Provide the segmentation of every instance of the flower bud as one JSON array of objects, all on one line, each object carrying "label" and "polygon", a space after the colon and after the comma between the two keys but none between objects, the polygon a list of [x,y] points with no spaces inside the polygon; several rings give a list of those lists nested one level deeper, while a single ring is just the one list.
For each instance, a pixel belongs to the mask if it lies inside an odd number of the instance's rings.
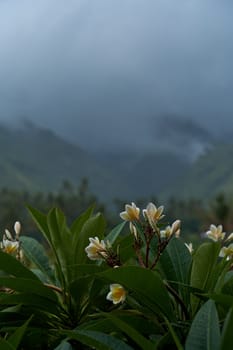
[{"label": "flower bud", "polygon": [[179,220],[177,220],[172,224],[171,229],[173,235],[174,233],[176,237],[179,237],[180,231],[181,221]]},{"label": "flower bud", "polygon": [[5,234],[7,239],[9,240],[13,240],[13,239],[12,235],[8,229],[5,229]]},{"label": "flower bud", "polygon": [[14,230],[16,234],[17,239],[21,231],[21,223],[18,221],[16,221],[14,225]]}]

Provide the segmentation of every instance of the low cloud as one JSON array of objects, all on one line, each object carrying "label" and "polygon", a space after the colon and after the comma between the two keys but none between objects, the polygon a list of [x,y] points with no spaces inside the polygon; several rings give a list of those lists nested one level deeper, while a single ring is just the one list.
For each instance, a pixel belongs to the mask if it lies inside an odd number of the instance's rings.
[{"label": "low cloud", "polygon": [[233,4],[229,1],[179,0],[175,2],[171,0],[146,1],[134,0],[100,0],[96,1],[86,0],[42,0],[38,2],[9,0],[1,0],[0,5],[0,43],[1,47],[0,68],[0,120],[20,120],[25,118],[33,120],[37,124],[52,128],[61,134],[89,148],[128,147],[151,148],[157,143],[150,130],[152,117],[160,126],[161,115],[180,115],[189,120],[193,119],[212,135],[223,133],[233,127],[232,117],[233,107],[232,93],[233,85],[233,74],[232,69],[233,51],[231,43],[233,34],[232,13]]}]

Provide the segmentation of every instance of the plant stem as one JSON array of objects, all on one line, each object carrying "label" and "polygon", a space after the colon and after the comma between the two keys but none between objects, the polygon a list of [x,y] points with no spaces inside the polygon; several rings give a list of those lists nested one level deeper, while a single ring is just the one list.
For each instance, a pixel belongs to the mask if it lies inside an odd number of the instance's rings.
[{"label": "plant stem", "polygon": [[183,312],[184,320],[185,320],[189,319],[189,315],[186,307],[183,301],[175,290],[165,281],[164,282],[165,285],[168,290],[178,302],[180,305]]},{"label": "plant stem", "polygon": [[61,294],[63,294],[63,290],[60,288],[54,285],[49,284],[45,283],[44,282],[44,286],[45,286]]}]

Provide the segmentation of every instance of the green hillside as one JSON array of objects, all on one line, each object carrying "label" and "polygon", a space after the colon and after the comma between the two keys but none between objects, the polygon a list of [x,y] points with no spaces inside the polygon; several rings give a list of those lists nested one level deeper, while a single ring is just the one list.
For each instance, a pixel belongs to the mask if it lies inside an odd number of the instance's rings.
[{"label": "green hillside", "polygon": [[201,156],[192,166],[189,171],[183,174],[174,184],[163,191],[163,197],[168,197],[172,195],[177,197],[188,198],[192,197],[197,198],[209,199],[219,193],[223,192],[227,194],[233,194],[233,144],[218,144],[210,150],[204,155]]},{"label": "green hillside", "polygon": [[182,175],[188,171],[190,167],[190,163],[173,153],[170,153],[166,151],[154,152],[151,151],[138,154],[137,152],[128,152],[102,155],[98,155],[98,159],[102,162],[103,166],[107,166],[115,173],[120,173],[131,192],[131,199],[134,200],[140,197],[151,197],[153,196],[158,197],[169,186],[173,185],[180,177]]},{"label": "green hillside", "polygon": [[147,152],[139,154],[135,152],[101,153],[91,154],[78,146],[63,139],[51,131],[33,126],[26,127],[19,129],[11,129],[1,126],[0,131],[0,187],[6,187],[31,191],[57,191],[64,180],[70,181],[73,185],[78,186],[83,178],[89,179],[90,191],[103,200],[111,200],[115,198],[131,201],[143,197],[157,197],[163,200],[173,196],[180,198],[192,198],[208,199],[221,192],[233,193],[233,144],[218,144],[191,164],[180,156],[167,152]]},{"label": "green hillside", "polygon": [[33,127],[16,130],[6,128],[1,125],[0,130],[0,187],[9,187],[19,189],[25,189],[31,191],[52,191],[57,189],[64,180],[68,180],[77,185],[85,177],[90,180],[90,189],[101,198],[107,199],[119,195],[123,195],[127,194],[127,188],[118,176],[114,174],[106,168],[104,168],[88,153],[77,146],[66,141],[59,137],[50,130]]}]

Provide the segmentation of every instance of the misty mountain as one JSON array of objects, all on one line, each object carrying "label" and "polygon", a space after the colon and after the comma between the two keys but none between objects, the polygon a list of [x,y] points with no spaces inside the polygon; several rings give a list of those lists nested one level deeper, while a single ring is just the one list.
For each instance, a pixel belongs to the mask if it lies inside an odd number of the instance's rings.
[{"label": "misty mountain", "polygon": [[177,181],[169,186],[162,194],[163,198],[167,198],[171,196],[174,196],[178,198],[191,198],[189,197],[198,198],[209,199],[220,193],[224,193],[228,195],[233,195],[233,143],[221,143],[215,145],[215,146],[196,160],[188,172],[184,173]]},{"label": "misty mountain", "polygon": [[20,128],[0,127],[0,186],[31,191],[56,191],[64,180],[68,180],[73,184],[78,186],[84,177],[89,180],[90,190],[102,200],[111,200],[115,198],[123,199],[128,201],[135,200],[139,197],[157,196],[163,190],[189,168],[189,163],[182,160],[182,158],[168,152],[132,152],[106,153],[100,152],[92,154],[78,146],[67,141],[60,137],[50,130],[41,128],[29,123]]},{"label": "misty mountain", "polygon": [[163,150],[167,150],[180,156],[191,162],[195,161],[198,157],[206,152],[214,144],[218,141],[215,135],[202,125],[194,118],[189,117],[180,115],[170,114],[164,114],[159,117],[155,120],[151,119],[151,130],[154,134],[155,141],[157,142],[157,146]]},{"label": "misty mountain", "polygon": [[25,189],[31,191],[53,191],[59,188],[59,187],[64,180],[68,180],[78,186],[84,177],[90,180],[90,190],[102,199],[110,198],[117,195],[122,195],[127,193],[127,186],[119,179],[119,175],[114,174],[106,168],[104,169],[90,154],[79,147],[63,139],[48,129],[39,128],[29,124],[25,127],[20,129],[11,129],[4,126],[0,126],[0,187],[4,186],[18,189]]},{"label": "misty mountain", "polygon": [[130,189],[131,195],[131,200],[135,200],[139,197],[144,197],[158,196],[169,186],[175,182],[185,173],[190,169],[190,162],[178,155],[174,153],[165,150],[157,152],[145,151],[140,153],[136,152],[113,153],[105,154],[100,154],[96,155],[103,165],[111,169],[114,173],[118,173],[123,179]]},{"label": "misty mountain", "polygon": [[194,162],[175,151],[164,149],[134,151],[132,150],[117,151],[110,150],[103,152],[98,151],[91,153],[59,136],[50,130],[38,127],[28,122],[24,127],[11,128],[1,125],[0,130],[0,187],[6,187],[31,191],[55,191],[59,189],[63,181],[67,180],[78,187],[83,178],[88,178],[90,191],[104,201],[112,201],[115,197],[129,202],[141,198],[155,197],[164,200],[172,196],[179,198],[188,198],[193,197],[203,199],[208,199],[221,192],[233,193],[233,144],[227,144],[212,142]]}]

